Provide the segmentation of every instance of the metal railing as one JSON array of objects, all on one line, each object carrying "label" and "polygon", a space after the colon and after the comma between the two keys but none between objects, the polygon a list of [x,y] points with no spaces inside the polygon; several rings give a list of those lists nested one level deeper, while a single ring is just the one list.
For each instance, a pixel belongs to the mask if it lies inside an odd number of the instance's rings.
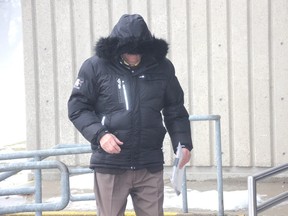
[{"label": "metal railing", "polygon": [[267,178],[283,172],[288,170],[288,163],[286,164],[271,168],[263,172],[248,177],[248,191],[249,195],[248,202],[248,206],[249,216],[257,216],[257,214],[274,206],[282,202],[287,199],[288,199],[288,191],[277,195],[269,199],[258,205],[257,202],[257,181],[263,180]]},{"label": "metal railing", "polygon": [[[34,175],[34,187],[10,188],[0,189],[0,196],[11,195],[35,194],[35,203],[33,204],[17,205],[0,208],[0,214],[24,212],[35,212],[35,216],[42,216],[42,211],[51,211],[62,210],[68,205],[69,201],[81,201],[94,200],[95,198],[94,194],[71,195],[70,193],[69,176],[79,174],[90,173],[93,171],[88,168],[69,168],[61,162],[57,161],[42,161],[51,156],[69,155],[91,153],[90,145],[76,144],[61,144],[52,149],[44,150],[25,151],[1,154],[0,155],[0,160],[8,160],[29,158],[28,161],[20,163],[4,163],[0,164],[0,182],[14,175],[23,170],[31,169],[35,170]],[[190,121],[215,121],[215,132],[216,140],[215,145],[216,149],[217,171],[218,201],[218,216],[224,216],[223,193],[222,166],[221,136],[220,123],[220,115],[205,115],[201,116],[192,115],[188,117]],[[42,203],[42,169],[54,169],[57,168],[61,173],[61,199],[59,202],[47,203]],[[186,169],[185,169],[182,188],[183,210],[184,213],[188,213],[187,189],[186,182]]]},{"label": "metal railing", "polygon": [[[221,137],[221,121],[220,123],[221,116],[219,115],[190,115],[189,120],[192,121],[215,121],[215,152],[217,168],[217,181],[218,201],[218,216],[224,216],[224,207],[223,188],[223,183],[222,164],[222,156]],[[184,182],[186,183],[186,179]],[[184,176],[185,178],[185,173]]]},{"label": "metal railing", "polygon": [[[26,204],[15,206],[11,206],[1,207],[0,214],[9,213],[23,212],[40,211],[53,211],[60,210],[64,208],[68,205],[70,196],[69,177],[69,172],[67,166],[61,162],[57,161],[42,161],[36,162],[17,163],[14,163],[2,165],[0,167],[0,172],[11,171],[18,171],[20,166],[22,170],[33,169],[49,169],[56,168],[60,170],[61,176],[61,198],[60,202],[42,203],[41,202],[33,204]],[[14,191],[8,190],[0,190],[2,191],[1,195],[19,194],[28,193],[34,192],[36,190],[28,190],[31,188],[23,188],[23,191],[20,189]]]},{"label": "metal railing", "polygon": [[[77,201],[94,200],[95,198],[94,194],[72,195],[70,193],[70,188],[69,179],[70,175],[89,173],[93,172],[88,168],[81,167],[79,168],[69,168],[61,162],[57,161],[42,161],[51,156],[91,153],[91,149],[90,145],[76,144],[61,144],[52,149],[28,151],[21,151],[17,152],[0,154],[0,160],[11,160],[15,159],[32,158],[26,162],[16,163],[18,162],[0,164],[0,181],[4,180],[14,175],[23,170],[31,169],[35,170],[34,175],[34,187],[6,188],[0,190],[0,196],[34,194],[35,196],[35,203],[33,204],[16,205],[3,207],[0,208],[0,215],[9,213],[28,212],[35,212],[35,216],[42,216],[42,211],[51,211],[62,210],[68,205],[69,201]],[[54,169],[58,168],[61,174],[61,199],[59,202],[47,203],[42,203],[42,169]]]}]

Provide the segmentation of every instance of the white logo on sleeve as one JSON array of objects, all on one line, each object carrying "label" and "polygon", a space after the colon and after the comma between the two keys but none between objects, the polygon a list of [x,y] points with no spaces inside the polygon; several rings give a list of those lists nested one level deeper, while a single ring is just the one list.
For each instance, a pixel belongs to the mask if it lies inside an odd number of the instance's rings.
[{"label": "white logo on sleeve", "polygon": [[74,87],[75,88],[79,90],[84,82],[85,81],[78,78],[75,82]]}]

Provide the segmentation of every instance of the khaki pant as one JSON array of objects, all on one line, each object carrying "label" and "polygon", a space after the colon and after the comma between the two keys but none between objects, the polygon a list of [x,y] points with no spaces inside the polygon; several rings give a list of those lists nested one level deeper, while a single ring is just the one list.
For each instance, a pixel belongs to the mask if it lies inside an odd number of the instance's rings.
[{"label": "khaki pant", "polygon": [[164,192],[163,171],[152,173],[145,169],[141,170],[135,170],[137,171],[128,170],[122,174],[106,174],[94,172],[94,191],[96,199],[97,211],[97,216],[123,216],[126,208],[128,194],[132,195],[131,196],[135,212],[137,216],[163,216],[163,206]]}]

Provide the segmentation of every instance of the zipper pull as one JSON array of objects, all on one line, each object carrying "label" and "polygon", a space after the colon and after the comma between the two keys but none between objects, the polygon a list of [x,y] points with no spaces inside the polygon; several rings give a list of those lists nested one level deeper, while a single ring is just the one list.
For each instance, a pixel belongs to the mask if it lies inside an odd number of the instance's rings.
[{"label": "zipper pull", "polygon": [[129,109],[129,104],[127,94],[125,83],[126,82],[122,81],[122,84],[124,96],[126,108],[127,112]]},{"label": "zipper pull", "polygon": [[106,116],[103,116],[102,121],[101,119],[101,124],[104,125],[105,124],[105,120]]}]

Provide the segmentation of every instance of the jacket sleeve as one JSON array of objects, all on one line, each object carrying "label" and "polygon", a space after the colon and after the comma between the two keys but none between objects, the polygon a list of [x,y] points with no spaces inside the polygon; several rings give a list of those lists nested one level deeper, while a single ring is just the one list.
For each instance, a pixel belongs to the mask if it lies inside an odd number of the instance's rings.
[{"label": "jacket sleeve", "polygon": [[175,74],[174,67],[171,62],[171,69],[172,73],[168,80],[168,83],[165,95],[165,102],[164,100],[165,105],[163,109],[164,122],[172,142],[174,152],[176,153],[177,147],[179,142],[184,147],[191,151],[193,147],[192,142],[191,134],[191,130],[189,118],[189,114],[184,106],[184,94],[179,82]]},{"label": "jacket sleeve", "polygon": [[82,65],[75,83],[70,97],[68,103],[68,116],[69,118],[77,129],[91,144],[93,150],[98,144],[98,136],[106,131],[106,129],[101,123],[100,117],[96,115],[94,108],[98,93],[98,86],[96,81],[97,79],[95,76],[95,69],[88,58]]}]

